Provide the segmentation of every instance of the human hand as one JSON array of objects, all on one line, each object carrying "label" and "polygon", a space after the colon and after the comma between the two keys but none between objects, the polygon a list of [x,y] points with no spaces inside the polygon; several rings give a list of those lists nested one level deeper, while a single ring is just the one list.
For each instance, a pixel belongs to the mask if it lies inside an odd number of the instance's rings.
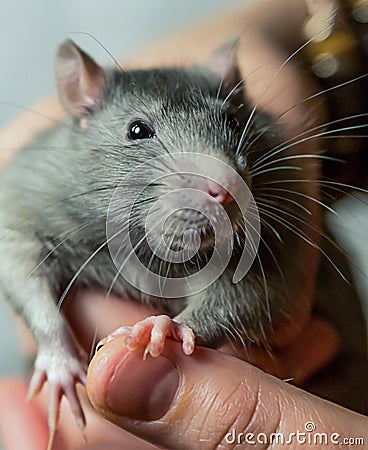
[{"label": "human hand", "polygon": [[[138,352],[128,354],[121,341],[117,339],[98,352],[90,366],[88,388],[89,397],[98,412],[116,425],[167,449],[264,448],[272,433],[277,433],[286,440],[291,439],[289,448],[303,448],[303,434],[296,436],[292,433],[302,433],[310,439],[319,439],[315,432],[326,436],[324,448],[331,448],[345,442],[344,439],[353,439],[363,447],[368,439],[368,419],[306,393],[260,371],[254,367],[230,356],[209,349],[197,348],[192,358],[185,357],[176,343],[169,342],[162,356],[144,361]],[[310,444],[321,442],[311,440]]]},{"label": "human hand", "polygon": [[[120,337],[102,348],[94,357],[89,368],[87,391],[97,413],[86,407],[87,415],[87,432],[88,443],[84,443],[68,408],[63,409],[55,446],[64,450],[111,450],[125,448],[132,450],[149,450],[154,447],[127,434],[125,430],[163,448],[179,450],[186,449],[234,448],[237,440],[242,444],[235,448],[264,448],[265,440],[277,431],[279,439],[292,439],[290,448],[302,448],[303,434],[298,436],[291,433],[304,433],[311,439],[319,439],[316,433],[325,434],[325,447],[332,448],[336,442],[343,443],[345,438],[368,440],[368,419],[364,417],[312,396],[269,375],[237,358],[213,350],[197,347],[191,358],[184,355],[179,344],[173,341],[168,341],[163,354],[157,358],[142,359],[142,352],[127,352]],[[7,450],[26,448],[30,450],[44,448],[47,441],[46,402],[45,396],[25,406],[23,400],[27,386],[13,382],[2,382],[0,389],[0,422]],[[100,314],[106,307],[103,303],[105,297],[95,298],[89,294],[79,300],[79,313],[84,313],[88,301],[100,302]],[[12,423],[9,419],[14,412],[17,418],[17,424]],[[123,312],[124,304],[116,298],[118,308]],[[114,426],[101,418],[99,414],[118,426]]]},{"label": "human hand", "polygon": [[[290,375],[294,367],[299,370],[300,358],[292,359],[292,352],[285,351],[285,355],[276,359],[263,357],[255,351],[248,354],[239,349],[236,359],[220,352],[201,348],[197,348],[193,356],[187,357],[181,354],[180,346],[169,340],[163,357],[157,360],[149,357],[143,362],[141,352],[134,352],[124,360],[127,351],[119,338],[100,350],[91,363],[88,379],[88,391],[97,413],[90,406],[82,389],[79,390],[87,418],[86,436],[88,440],[85,444],[67,405],[62,403],[61,419],[56,437],[55,448],[66,450],[86,449],[107,450],[118,448],[149,450],[151,446],[112,425],[99,415],[107,416],[114,423],[142,438],[148,438],[146,427],[153,430],[158,427],[160,431],[153,431],[152,443],[168,446],[164,448],[201,448],[196,435],[198,428],[196,424],[208,413],[208,421],[203,431],[204,441],[214,442],[219,436],[213,432],[226,419],[230,421],[237,410],[240,424],[252,413],[251,409],[256,401],[256,382],[260,383],[265,390],[278,387],[273,396],[271,390],[265,404],[262,397],[260,407],[273,411],[283,406],[284,415],[281,420],[291,420],[290,428],[295,424],[294,432],[300,424],[293,419],[294,410],[288,403],[294,395],[291,387],[240,361],[246,355],[273,370],[283,370]],[[42,395],[29,403],[24,404],[28,383],[5,379],[0,385],[0,429],[6,450],[16,450],[23,448],[38,450],[45,447],[48,438],[47,419],[47,389]],[[129,325],[152,313],[152,309],[113,297],[106,301],[104,294],[83,291],[68,301],[66,312],[74,329],[78,326],[78,340],[83,343],[85,348],[90,348],[97,327],[97,340],[122,323]],[[144,388],[156,386],[156,392],[167,387],[167,383],[160,383],[160,361],[168,357],[178,366],[183,385],[173,406],[173,414],[165,415],[165,421],[143,422],[142,430],[139,424],[120,417],[123,414],[115,414],[106,407],[106,390],[112,374],[121,366],[124,370],[117,378],[119,385],[109,389],[109,402],[113,398],[116,406],[121,400],[123,406],[132,408],[133,415],[142,410],[149,411],[149,393]],[[311,327],[310,332],[316,340],[323,338],[316,328]],[[296,399],[301,398],[305,409],[304,392],[296,390]],[[237,392],[227,397],[239,385],[239,380],[244,380]],[[329,328],[319,327],[320,332],[327,333]],[[212,405],[212,401],[219,394],[219,402]],[[188,425],[188,441],[183,430]],[[135,380],[139,384],[134,388],[129,386]],[[180,442],[188,447],[180,447],[173,442]],[[228,399],[228,404],[222,404],[220,399]],[[171,439],[163,444],[162,440],[165,436]],[[130,428],[133,422],[137,424],[134,430]],[[121,396],[133,394],[131,399]],[[325,339],[328,343],[330,339],[325,333]],[[269,428],[260,428],[266,433]],[[285,399],[286,404],[279,405]],[[239,433],[244,430],[236,428]],[[324,413],[326,407],[321,408]]]}]

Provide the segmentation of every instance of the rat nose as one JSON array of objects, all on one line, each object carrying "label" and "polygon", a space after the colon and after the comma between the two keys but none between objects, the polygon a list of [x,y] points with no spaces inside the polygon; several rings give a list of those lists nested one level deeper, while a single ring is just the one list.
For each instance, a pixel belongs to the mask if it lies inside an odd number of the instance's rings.
[{"label": "rat nose", "polygon": [[206,183],[205,192],[209,194],[214,200],[223,205],[226,205],[231,203],[235,200],[234,199],[230,193],[222,186],[217,183],[213,182],[212,180],[208,180]]}]

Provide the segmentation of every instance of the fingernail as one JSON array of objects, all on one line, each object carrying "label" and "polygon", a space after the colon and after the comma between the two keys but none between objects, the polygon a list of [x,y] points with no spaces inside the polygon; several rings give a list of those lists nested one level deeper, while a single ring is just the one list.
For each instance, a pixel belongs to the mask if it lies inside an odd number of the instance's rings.
[{"label": "fingernail", "polygon": [[133,419],[147,421],[159,419],[169,410],[179,385],[179,373],[176,366],[165,356],[161,356],[154,358],[148,356],[144,361],[140,352],[131,352],[119,364],[114,372],[107,389],[106,396],[106,405],[115,415],[129,417]]}]

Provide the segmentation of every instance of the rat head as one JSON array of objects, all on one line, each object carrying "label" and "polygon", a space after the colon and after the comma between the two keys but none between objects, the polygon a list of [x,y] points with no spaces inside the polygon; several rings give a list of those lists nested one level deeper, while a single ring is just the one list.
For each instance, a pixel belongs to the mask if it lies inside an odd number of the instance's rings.
[{"label": "rat head", "polygon": [[81,172],[77,176],[86,189],[96,190],[96,195],[88,197],[91,213],[105,219],[108,211],[110,221],[129,228],[138,253],[147,255],[155,251],[162,255],[162,245],[166,252],[198,249],[202,254],[212,250],[215,239],[232,239],[242,220],[242,206],[249,204],[249,178],[247,145],[256,128],[255,124],[245,140],[243,132],[250,110],[245,99],[243,86],[235,60],[228,48],[219,50],[205,66],[189,69],[155,69],[142,71],[104,70],[72,42],[68,41],[60,47],[57,62],[57,79],[61,101],[72,118],[72,139]]}]

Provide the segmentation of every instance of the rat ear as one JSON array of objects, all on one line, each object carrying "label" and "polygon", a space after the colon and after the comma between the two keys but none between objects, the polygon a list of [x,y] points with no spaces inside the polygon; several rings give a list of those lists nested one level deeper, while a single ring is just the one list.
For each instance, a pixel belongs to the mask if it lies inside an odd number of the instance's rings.
[{"label": "rat ear", "polygon": [[89,110],[96,108],[99,103],[101,91],[105,84],[106,80],[104,70],[91,58],[74,43],[69,39],[59,46],[56,62],[56,77],[60,100],[68,113],[74,116],[81,118],[85,116]]},{"label": "rat ear", "polygon": [[237,61],[237,41],[231,41],[214,51],[208,60],[205,64],[205,68],[211,73],[218,77],[221,80],[220,93],[224,96],[228,95],[232,90],[240,92],[244,90],[243,85],[242,78]]}]

